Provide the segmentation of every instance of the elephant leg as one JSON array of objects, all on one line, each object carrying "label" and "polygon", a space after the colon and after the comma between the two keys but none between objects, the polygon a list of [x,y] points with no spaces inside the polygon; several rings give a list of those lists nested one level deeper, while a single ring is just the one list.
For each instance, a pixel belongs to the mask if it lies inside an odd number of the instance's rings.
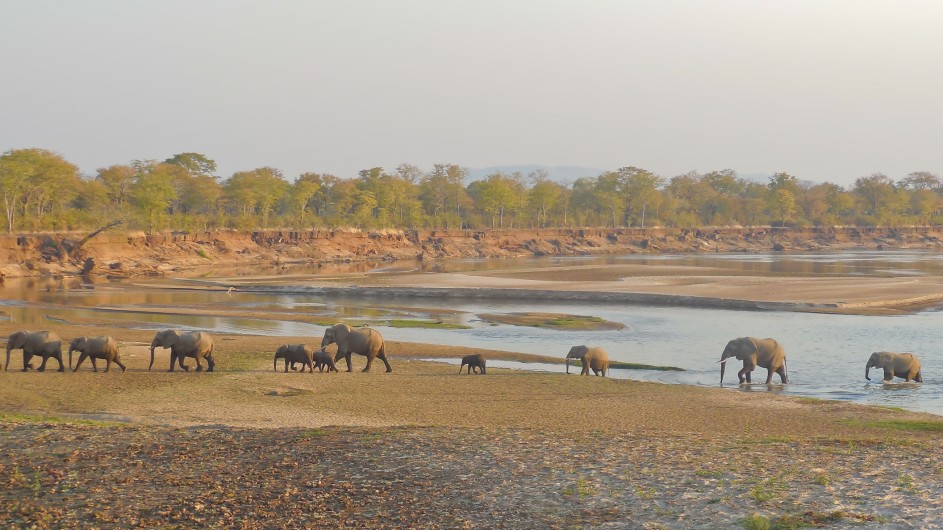
[{"label": "elephant leg", "polygon": [[28,371],[28,370],[33,368],[33,367],[30,361],[33,356],[30,352],[29,354],[24,351],[23,356],[23,367],[22,371]]},{"label": "elephant leg", "polygon": [[201,355],[197,351],[195,355],[194,354],[194,359],[197,365],[196,372],[201,372],[204,370],[201,361]]},{"label": "elephant leg", "polygon": [[117,356],[115,356],[114,361],[121,369],[123,373],[124,372],[126,371],[126,367],[120,360]]},{"label": "elephant leg", "polygon": [[205,359],[207,363],[207,372],[214,372],[215,365],[215,361],[212,356],[212,353],[209,353],[205,358]]},{"label": "elephant leg", "polygon": [[884,382],[888,382],[892,381],[895,375],[892,369],[888,367],[884,369],[884,376],[883,380]]},{"label": "elephant leg", "polygon": [[313,373],[314,370],[313,365],[313,364],[310,360],[306,362],[309,370],[309,373]]},{"label": "elephant leg", "polygon": [[369,353],[367,353],[366,358],[367,358],[367,362],[365,368],[361,371],[365,373],[370,371],[370,367],[371,367],[374,355],[372,355]]},{"label": "elephant leg", "polygon": [[392,372],[392,368],[384,351],[381,349],[377,356],[380,360],[382,360],[385,365],[386,369],[386,373],[388,373]]},{"label": "elephant leg", "polygon": [[62,358],[61,352],[60,351],[55,357],[59,365],[59,367],[57,371],[61,373],[65,372],[64,364]]},{"label": "elephant leg", "polygon": [[43,356],[43,360],[39,368],[38,369],[39,372],[44,372],[47,363],[49,358],[48,356]]},{"label": "elephant leg", "polygon": [[74,370],[73,368],[73,372],[77,372],[80,367],[83,363],[86,357],[86,353],[82,353],[79,357],[76,364]]},{"label": "elephant leg", "polygon": [[93,371],[95,372],[99,371],[97,369],[97,363],[95,357],[89,356],[85,356],[88,357],[93,367]]},{"label": "elephant leg", "polygon": [[740,384],[743,384],[745,382],[749,382],[749,374],[747,371],[747,367],[743,367],[737,374],[738,378]]},{"label": "elephant leg", "polygon": [[351,356],[351,352],[347,352],[346,354],[345,352],[345,356],[347,367],[347,372],[352,372]]},{"label": "elephant leg", "polygon": [[[174,372],[175,368],[175,364],[178,362],[177,355],[177,354],[172,347],[171,349],[170,362],[170,364],[168,372]],[[180,361],[181,367],[186,368],[183,365],[182,360]]]},{"label": "elephant leg", "polygon": [[108,357],[104,360],[106,360],[106,366],[104,372],[107,373],[109,372],[111,363],[112,363],[112,359],[109,357]]},{"label": "elephant leg", "polygon": [[779,369],[775,372],[779,374],[781,381],[781,383],[785,384],[788,383],[787,378],[785,367],[784,366],[779,368]]},{"label": "elephant leg", "polygon": [[766,382],[765,384],[770,385],[772,380],[772,377],[774,372],[771,366],[769,369],[768,367],[768,373],[767,377]]}]

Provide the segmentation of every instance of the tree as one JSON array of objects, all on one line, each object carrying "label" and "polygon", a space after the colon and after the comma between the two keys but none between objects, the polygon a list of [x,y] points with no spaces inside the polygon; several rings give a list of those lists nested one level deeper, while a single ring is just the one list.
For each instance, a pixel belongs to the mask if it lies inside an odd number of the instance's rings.
[{"label": "tree", "polygon": [[16,223],[17,212],[21,212],[26,217],[32,205],[36,206],[37,219],[40,220],[46,208],[48,199],[58,193],[69,193],[73,198],[78,184],[78,169],[59,155],[50,151],[35,148],[6,151],[0,158],[0,192],[3,196],[8,232],[12,232]]},{"label": "tree", "polygon": [[515,203],[515,191],[516,183],[504,174],[497,172],[480,181],[476,181],[469,185],[469,192],[477,207],[491,216],[491,228],[504,228],[504,213],[506,209],[512,208]]},{"label": "tree", "polygon": [[234,173],[223,185],[223,191],[229,202],[238,208],[243,217],[243,222],[247,223],[253,214],[260,215],[260,228],[267,228],[269,215],[274,207],[286,194],[289,188],[288,182],[284,180],[279,170],[269,167]]},{"label": "tree", "polygon": [[191,176],[212,176],[216,171],[216,162],[199,153],[188,152],[177,154],[170,158],[164,161],[164,163],[176,165],[185,168]]},{"label": "tree", "polygon": [[898,183],[901,188],[913,191],[922,190],[937,190],[943,187],[943,184],[937,176],[932,173],[924,171],[912,172]]},{"label": "tree", "polygon": [[140,216],[147,224],[149,232],[153,232],[156,228],[162,226],[166,214],[172,203],[177,197],[172,181],[174,169],[166,164],[146,163],[138,163],[138,170],[131,191],[131,201],[138,211]]},{"label": "tree", "polygon": [[658,188],[664,184],[664,180],[647,170],[628,165],[618,170],[620,184],[626,199],[626,225],[630,225],[629,216],[636,211],[640,211],[640,227],[645,228],[645,219],[648,207],[651,203],[658,202],[659,195]]},{"label": "tree", "polygon": [[305,214],[307,209],[321,190],[322,182],[322,178],[320,174],[307,172],[300,175],[291,186],[289,194],[293,203],[298,210],[301,230],[306,228],[305,219]]},{"label": "tree", "polygon": [[860,197],[865,203],[867,214],[877,216],[881,207],[885,205],[886,202],[894,192],[894,183],[890,178],[881,173],[875,173],[867,177],[861,177],[856,180],[853,187],[854,193]]},{"label": "tree", "polygon": [[97,173],[96,180],[102,183],[106,190],[108,199],[115,209],[119,211],[123,208],[130,195],[132,186],[136,172],[135,168],[128,165],[113,165],[106,168],[98,168]]},{"label": "tree", "polygon": [[771,209],[777,213],[781,222],[781,226],[785,226],[786,216],[795,212],[796,208],[796,204],[795,195],[790,191],[784,187],[773,190],[769,199]]}]

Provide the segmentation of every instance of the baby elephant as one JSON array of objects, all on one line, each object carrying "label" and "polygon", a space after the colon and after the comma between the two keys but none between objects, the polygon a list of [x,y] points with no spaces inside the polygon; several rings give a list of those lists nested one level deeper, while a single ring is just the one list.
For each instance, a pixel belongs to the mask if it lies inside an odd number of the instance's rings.
[{"label": "baby elephant", "polygon": [[121,368],[122,372],[126,371],[126,366],[120,361],[117,342],[111,336],[102,336],[93,338],[81,337],[75,338],[71,341],[69,349],[69,366],[72,367],[72,351],[79,351],[80,355],[73,371],[76,372],[86,358],[90,358],[93,367],[93,371],[97,373],[96,359],[102,359],[106,360],[105,374],[109,371],[111,363],[114,362]]},{"label": "baby elephant", "polygon": [[459,372],[461,375],[463,367],[468,366],[467,372],[470,376],[473,370],[477,374],[486,374],[486,361],[482,354],[472,354],[472,355],[463,356]]},{"label": "baby elephant", "polygon": [[884,373],[883,382],[890,382],[894,377],[905,379],[905,382],[912,380],[916,382],[923,382],[921,371],[921,365],[919,359],[914,355],[910,353],[876,352],[872,353],[866,366],[866,379],[870,380],[869,371],[872,367],[884,369]]},{"label": "baby elephant", "polygon": [[334,357],[323,348],[315,351],[313,355],[314,367],[323,373],[324,369],[327,368],[328,372],[338,372],[335,364]]},{"label": "baby elephant", "polygon": [[301,372],[304,372],[304,367],[308,367],[309,373],[313,373],[313,354],[315,353],[304,344],[284,344],[276,350],[273,362],[273,369],[277,371],[277,360],[281,358],[285,360],[285,371],[287,374],[290,362],[293,370],[295,362],[303,364]]}]

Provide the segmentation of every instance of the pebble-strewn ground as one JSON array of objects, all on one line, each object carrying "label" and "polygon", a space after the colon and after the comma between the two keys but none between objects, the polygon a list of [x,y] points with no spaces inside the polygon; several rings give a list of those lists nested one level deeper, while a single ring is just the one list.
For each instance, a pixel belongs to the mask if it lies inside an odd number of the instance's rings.
[{"label": "pebble-strewn ground", "polygon": [[0,519],[6,526],[47,528],[206,527],[267,528],[707,528],[742,527],[765,516],[785,528],[808,526],[904,528],[939,528],[943,519],[940,497],[943,454],[934,446],[919,444],[835,442],[805,443],[767,439],[717,438],[707,441],[694,436],[611,435],[603,434],[564,435],[526,430],[414,428],[239,429],[219,426],[189,429],[57,424],[9,419],[0,426]]}]

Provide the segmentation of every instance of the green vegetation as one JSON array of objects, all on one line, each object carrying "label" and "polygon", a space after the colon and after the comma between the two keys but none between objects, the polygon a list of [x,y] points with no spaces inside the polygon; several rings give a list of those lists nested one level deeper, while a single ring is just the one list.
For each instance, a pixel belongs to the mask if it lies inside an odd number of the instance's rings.
[{"label": "green vegetation", "polygon": [[609,368],[612,369],[628,369],[645,370],[668,371],[684,371],[684,369],[678,367],[670,366],[646,365],[648,364],[633,363],[617,361],[610,361]]},{"label": "green vegetation", "polygon": [[623,325],[616,322],[607,321],[599,317],[550,313],[518,312],[503,314],[481,314],[477,316],[486,321],[518,326],[543,327],[567,331],[574,330],[594,330],[623,329]]},{"label": "green vegetation", "polygon": [[934,174],[918,170],[897,181],[880,173],[860,177],[847,189],[831,183],[811,183],[781,171],[762,183],[740,178],[731,169],[664,177],[633,165],[582,177],[567,185],[551,181],[545,171],[505,174],[498,172],[468,184],[466,169],[454,164],[436,164],[428,172],[405,162],[391,171],[376,166],[348,176],[309,172],[287,178],[277,168],[265,167],[239,171],[227,177],[216,175],[216,162],[199,153],[180,153],[162,161],[139,160],[98,169],[96,176],[81,176],[77,167],[57,154],[40,148],[14,149],[0,155],[0,196],[8,232],[89,229],[122,219],[129,227],[153,231],[165,229],[179,230],[350,227],[365,229],[400,228],[529,228],[587,226],[628,227],[684,227],[721,225],[888,226],[939,224],[943,219],[943,182]]},{"label": "green vegetation", "polygon": [[748,530],[770,530],[771,526],[768,518],[759,514],[754,513],[745,519],[743,525]]},{"label": "green vegetation", "polygon": [[885,420],[860,422],[853,420],[848,421],[860,425],[871,427],[904,431],[931,432],[943,432],[943,422],[937,421],[913,420]]}]

